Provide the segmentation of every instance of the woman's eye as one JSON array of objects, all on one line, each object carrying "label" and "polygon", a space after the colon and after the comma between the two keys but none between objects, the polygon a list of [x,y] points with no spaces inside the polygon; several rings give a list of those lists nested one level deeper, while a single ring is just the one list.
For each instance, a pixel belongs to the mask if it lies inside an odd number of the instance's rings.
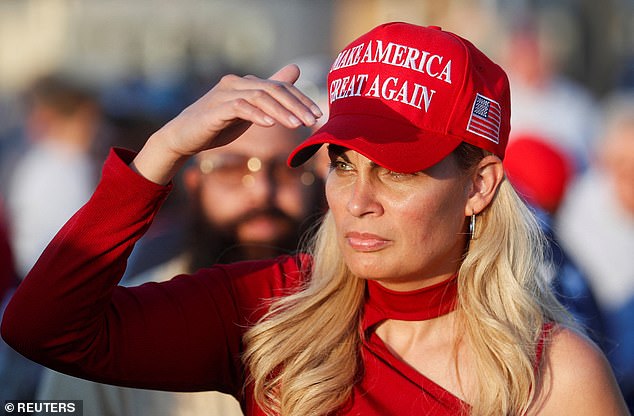
[{"label": "woman's eye", "polygon": [[410,178],[416,176],[416,173],[405,173],[397,172],[389,170],[385,170],[385,174],[393,179],[398,180],[402,180]]},{"label": "woman's eye", "polygon": [[347,171],[352,170],[352,168],[349,164],[342,160],[334,160],[330,162],[330,170],[333,171]]}]

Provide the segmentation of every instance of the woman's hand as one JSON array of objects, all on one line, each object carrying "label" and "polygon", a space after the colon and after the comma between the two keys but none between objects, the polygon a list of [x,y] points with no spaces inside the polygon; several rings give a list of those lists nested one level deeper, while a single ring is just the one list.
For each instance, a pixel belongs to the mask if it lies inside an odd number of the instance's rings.
[{"label": "woman's hand", "polygon": [[262,126],[271,126],[278,123],[290,128],[302,125],[312,126],[322,114],[317,105],[292,84],[299,78],[299,68],[295,65],[289,65],[284,67],[268,79],[261,79],[254,76],[239,77],[234,75],[226,75],[217,85],[151,136],[130,166],[151,181],[162,184],[169,182],[177,171],[188,158],[201,151],[225,145],[236,139],[253,123]]}]

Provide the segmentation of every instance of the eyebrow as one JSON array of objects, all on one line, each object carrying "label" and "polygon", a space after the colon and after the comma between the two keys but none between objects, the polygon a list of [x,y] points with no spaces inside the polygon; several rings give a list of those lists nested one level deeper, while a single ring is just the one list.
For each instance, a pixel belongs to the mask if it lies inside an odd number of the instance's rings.
[{"label": "eyebrow", "polygon": [[[333,159],[336,157],[341,157],[346,163],[352,163],[348,157],[345,153],[348,151],[355,151],[352,149],[350,149],[343,146],[332,144],[328,144],[328,153],[330,158]],[[382,168],[382,166],[371,160],[369,160],[370,168]]]},{"label": "eyebrow", "polygon": [[331,159],[335,157],[341,157],[345,159],[345,160],[349,162],[349,160],[345,154],[344,154],[348,149],[342,146],[337,145],[333,144],[329,144],[327,148],[328,149],[328,153]]}]

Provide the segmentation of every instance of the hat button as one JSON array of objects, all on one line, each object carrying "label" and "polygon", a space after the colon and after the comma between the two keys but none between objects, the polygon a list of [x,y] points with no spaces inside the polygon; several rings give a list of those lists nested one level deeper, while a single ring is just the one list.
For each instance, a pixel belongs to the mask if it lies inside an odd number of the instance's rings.
[{"label": "hat button", "polygon": [[439,26],[428,26],[429,29],[439,30],[439,31],[443,29]]}]

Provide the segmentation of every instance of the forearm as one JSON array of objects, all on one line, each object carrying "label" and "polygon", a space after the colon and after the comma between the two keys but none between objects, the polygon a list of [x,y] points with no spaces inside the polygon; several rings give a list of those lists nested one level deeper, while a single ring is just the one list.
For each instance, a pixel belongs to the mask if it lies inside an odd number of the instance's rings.
[{"label": "forearm", "polygon": [[131,169],[148,180],[160,185],[166,185],[171,181],[178,171],[186,162],[190,156],[180,154],[171,150],[168,145],[170,140],[169,136],[168,126],[167,126],[153,134],[148,140],[143,147],[130,164]]},{"label": "forearm", "polygon": [[[117,285],[125,269],[126,261],[136,241],[143,235],[170,189],[147,181],[129,168],[125,161],[111,155],[106,163],[102,180],[90,201],[60,230],[16,292],[6,310],[2,324],[2,336],[17,351],[35,361],[61,372],[95,381],[131,387],[183,391],[218,390],[239,396],[243,374],[240,362],[241,338],[246,322],[236,307],[235,290],[223,268],[216,268],[194,276],[182,276],[163,283],[149,283],[138,287],[126,288]],[[272,296],[271,291],[257,292],[248,301],[247,311],[254,309],[262,296]],[[245,286],[252,290],[253,283]]]}]

